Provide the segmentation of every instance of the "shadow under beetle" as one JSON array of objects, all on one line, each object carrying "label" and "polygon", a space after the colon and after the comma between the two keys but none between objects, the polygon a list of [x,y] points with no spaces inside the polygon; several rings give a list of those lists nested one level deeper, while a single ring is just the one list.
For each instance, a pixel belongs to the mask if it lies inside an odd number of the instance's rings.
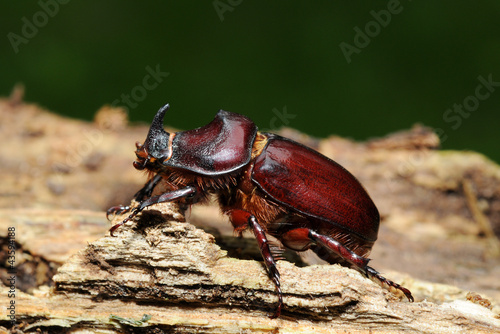
[{"label": "shadow under beetle", "polygon": [[[238,114],[220,110],[209,124],[196,129],[173,133],[166,132],[163,127],[163,118],[170,105],[166,104],[155,116],[144,144],[136,143],[136,160],[133,165],[136,169],[150,171],[151,178],[134,197],[140,204],[134,208],[120,206],[109,208],[108,215],[132,210],[131,215],[110,229],[111,233],[149,206],[160,202],[181,201],[188,205],[207,201],[210,195],[215,195],[223,213],[228,215],[235,230],[239,234],[248,229],[254,233],[270,278],[274,283],[278,298],[278,304],[272,318],[280,315],[283,303],[279,274],[275,261],[276,254],[270,246],[266,234],[274,236],[286,247],[295,251],[311,249],[321,258],[330,263],[339,263],[357,270],[383,287],[393,292],[402,293],[412,302],[413,298],[409,290],[383,277],[374,269],[368,266],[368,256],[377,237],[380,220],[378,210],[364,188],[354,176],[336,162],[305,146],[286,138],[270,133],[261,133],[250,119]],[[151,198],[154,188],[161,181],[166,182],[172,190]]]}]

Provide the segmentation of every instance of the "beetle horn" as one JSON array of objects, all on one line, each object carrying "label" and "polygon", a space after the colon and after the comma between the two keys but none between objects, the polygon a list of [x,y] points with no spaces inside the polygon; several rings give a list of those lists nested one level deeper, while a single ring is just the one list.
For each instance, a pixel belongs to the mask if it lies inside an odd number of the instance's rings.
[{"label": "beetle horn", "polygon": [[166,112],[169,108],[169,104],[167,104],[159,109],[153,120],[146,139],[144,145],[149,155],[157,159],[164,158],[168,156],[168,143],[170,134],[164,130],[163,126],[163,122],[164,116]]}]

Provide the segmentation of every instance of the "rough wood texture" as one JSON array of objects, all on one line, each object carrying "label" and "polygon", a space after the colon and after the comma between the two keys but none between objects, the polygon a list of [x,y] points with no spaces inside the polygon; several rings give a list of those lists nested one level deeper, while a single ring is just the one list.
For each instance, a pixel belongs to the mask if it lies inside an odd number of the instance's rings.
[{"label": "rough wood texture", "polygon": [[[285,311],[282,319],[272,320],[266,317],[275,308],[276,299],[273,285],[268,279],[264,268],[259,262],[230,258],[215,244],[212,236],[185,222],[172,205],[162,204],[143,214],[137,222],[128,224],[118,231],[116,237],[106,236],[90,243],[65,263],[54,278],[55,286],[52,291],[37,290],[31,295],[21,293],[18,298],[18,319],[25,322],[24,331],[39,329],[57,332],[66,328],[77,334],[85,329],[98,333],[107,333],[127,329],[156,329],[160,332],[197,333],[239,333],[243,331],[272,332],[304,332],[326,333],[339,330],[355,332],[383,332],[392,331],[453,333],[462,331],[491,332],[500,329],[500,322],[488,308],[463,300],[438,305],[430,302],[407,303],[399,301],[355,271],[336,265],[330,266],[318,265],[301,268],[282,260],[278,266],[282,276],[282,288],[284,293]],[[448,295],[464,295],[463,291],[444,286],[434,285],[435,290]],[[404,283],[410,288],[416,288],[420,285],[432,285],[407,279]],[[145,313],[152,318],[144,322],[137,322]],[[124,318],[119,321],[110,319],[112,315]],[[2,302],[7,303],[6,296],[2,295]],[[137,320],[129,323],[123,319]]]},{"label": "rough wood texture", "polygon": [[[129,202],[132,195],[144,183],[144,176],[132,168],[134,141],[144,139],[148,126],[128,127],[125,114],[118,109],[102,108],[93,124],[63,118],[23,103],[21,98],[0,101],[0,137],[5,144],[0,147],[2,181],[0,185],[0,213],[1,259],[6,260],[7,227],[16,227],[16,304],[17,328],[29,332],[37,331],[82,333],[149,332],[228,332],[315,332],[349,331],[354,333],[407,331],[416,333],[499,332],[500,262],[498,255],[498,236],[500,232],[500,168],[478,153],[438,151],[439,138],[428,129],[420,126],[380,139],[359,144],[336,136],[320,141],[288,129],[280,133],[318,149],[351,170],[366,187],[379,208],[383,218],[379,238],[372,253],[372,265],[389,277],[411,289],[417,303],[401,302],[356,272],[339,266],[312,266],[299,268],[286,261],[279,262],[285,300],[285,313],[281,319],[267,319],[276,303],[274,289],[263,268],[252,238],[239,240],[233,237],[231,227],[215,207],[194,207],[187,220],[211,233],[206,233],[185,222],[171,205],[158,205],[118,231],[116,238],[106,236],[109,225],[101,211],[112,205]],[[9,305],[8,287],[4,286],[0,295],[0,305]],[[306,255],[295,263],[319,263],[317,259]],[[5,266],[0,271],[3,284],[8,285],[9,275]],[[8,318],[2,313],[0,327],[11,328]],[[144,314],[152,315],[150,321],[140,321]]]}]

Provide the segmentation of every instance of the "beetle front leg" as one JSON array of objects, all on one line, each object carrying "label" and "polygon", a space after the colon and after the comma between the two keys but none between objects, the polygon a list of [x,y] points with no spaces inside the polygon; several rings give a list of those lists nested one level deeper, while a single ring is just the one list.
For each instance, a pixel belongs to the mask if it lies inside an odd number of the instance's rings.
[{"label": "beetle front leg", "polygon": [[[151,196],[152,192],[156,186],[162,178],[161,174],[157,174],[144,185],[134,196],[134,201],[140,202],[147,198]],[[130,210],[130,206],[117,205],[119,206],[114,206],[109,208],[106,213],[106,217],[109,221],[109,216],[112,215],[121,214]]]},{"label": "beetle front leg", "polygon": [[113,236],[113,232],[118,228],[133,218],[145,208],[151,205],[166,202],[174,201],[178,199],[189,197],[194,197],[197,192],[196,188],[189,185],[188,187],[172,191],[156,196],[147,199],[141,202],[140,205],[133,209],[132,213],[126,218],[121,222],[111,227],[110,231],[110,235]]},{"label": "beetle front leg", "polygon": [[114,216],[113,217],[118,214],[118,215],[129,211],[130,210],[130,206],[119,205],[117,206],[113,206],[109,208],[106,212],[106,218],[111,221],[110,216]]},{"label": "beetle front leg", "polygon": [[244,210],[235,209],[227,212],[234,227],[236,231],[240,233],[247,228],[251,228],[255,236],[262,256],[267,269],[269,278],[272,280],[275,286],[278,297],[278,304],[274,313],[270,318],[276,318],[280,316],[283,303],[282,293],[280,285],[280,275],[270,249],[268,240],[262,227],[258,222],[254,215]]},{"label": "beetle front leg", "polygon": [[134,195],[134,199],[139,202],[143,201],[145,198],[149,198],[157,184],[161,181],[162,177],[160,174],[157,174],[151,179]]},{"label": "beetle front leg", "polygon": [[333,238],[325,235],[320,234],[309,229],[308,234],[310,239],[320,246],[334,252],[353,265],[353,267],[372,280],[377,283],[382,287],[394,293],[398,290],[402,292],[407,297],[409,301],[413,302],[414,299],[410,291],[400,285],[385,278],[377,271],[368,265],[369,259],[363,257],[356,254]]}]

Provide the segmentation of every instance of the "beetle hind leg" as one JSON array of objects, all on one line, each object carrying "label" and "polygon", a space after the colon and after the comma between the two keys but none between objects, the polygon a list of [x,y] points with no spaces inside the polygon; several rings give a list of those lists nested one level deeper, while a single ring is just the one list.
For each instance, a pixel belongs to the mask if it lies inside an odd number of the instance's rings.
[{"label": "beetle hind leg", "polygon": [[410,291],[402,286],[383,277],[381,274],[371,267],[367,265],[370,260],[355,253],[341,243],[329,236],[323,235],[309,229],[308,236],[314,242],[319,249],[315,249],[315,252],[319,255],[323,249],[329,252],[333,252],[336,256],[341,258],[348,263],[355,269],[359,271],[368,278],[388,290],[397,295],[403,293],[412,303],[414,300]]},{"label": "beetle hind leg", "polygon": [[411,291],[396,283],[385,278],[377,271],[368,265],[366,268],[366,276],[378,284],[383,288],[388,290],[397,295],[403,293],[410,302],[414,301]]}]

